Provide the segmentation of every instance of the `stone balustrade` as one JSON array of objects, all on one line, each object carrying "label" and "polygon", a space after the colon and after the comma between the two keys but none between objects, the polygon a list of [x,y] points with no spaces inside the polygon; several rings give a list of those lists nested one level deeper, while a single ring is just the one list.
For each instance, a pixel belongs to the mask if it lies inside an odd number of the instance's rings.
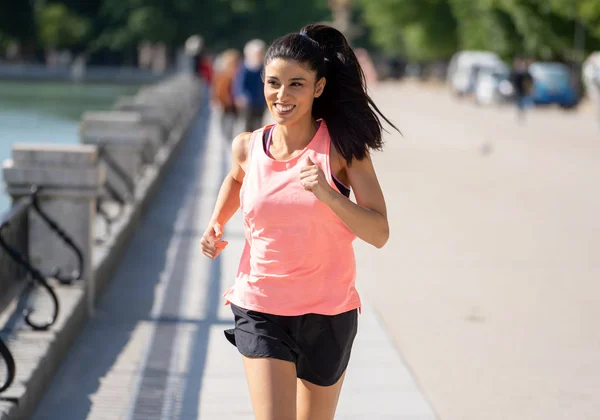
[{"label": "stone balustrade", "polygon": [[[22,322],[13,322],[21,316],[20,309],[29,296],[20,294],[0,314],[0,330],[4,331],[2,338],[16,359],[16,376],[12,385],[0,395],[0,420],[29,418],[41,396],[40,392],[50,381],[73,339],[78,335],[86,318],[94,313],[95,302],[110,279],[141,216],[149,204],[178,148],[204,101],[205,89],[199,81],[190,75],[181,74],[159,83],[141,88],[136,95],[119,99],[112,110],[84,112],[80,128],[80,144],[73,145],[16,143],[12,151],[12,159],[5,161],[2,168],[7,191],[15,203],[31,194],[32,188],[37,188],[35,202],[51,223],[34,211],[30,212],[27,224],[27,249],[23,258],[42,275],[60,304],[60,312],[56,320],[48,329],[52,334],[39,334],[35,349],[31,350],[32,329]],[[80,263],[75,248],[79,250],[83,261],[83,272],[79,280],[69,285],[52,276],[58,267],[64,273],[78,272]],[[48,309],[48,303],[42,298],[34,309],[43,315]],[[19,356],[26,352],[28,356],[26,368]]]}]

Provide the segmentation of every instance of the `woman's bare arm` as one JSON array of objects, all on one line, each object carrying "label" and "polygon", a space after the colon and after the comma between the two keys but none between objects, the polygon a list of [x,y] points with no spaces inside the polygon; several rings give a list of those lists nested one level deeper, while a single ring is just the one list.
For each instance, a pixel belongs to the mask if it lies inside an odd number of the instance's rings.
[{"label": "woman's bare arm", "polygon": [[239,208],[240,204],[239,197],[241,185],[244,179],[247,162],[249,140],[251,133],[242,133],[233,140],[232,147],[232,165],[231,169],[223,181],[219,191],[212,217],[201,241],[202,251],[204,255],[214,259],[224,248],[228,243],[220,240],[223,234],[223,227],[231,218]]},{"label": "woman's bare arm", "polygon": [[389,238],[389,228],[386,204],[371,158],[367,156],[364,160],[354,160],[351,165],[346,168],[348,179],[356,199],[356,203],[332,189],[324,201],[359,238],[379,248],[383,247]]}]

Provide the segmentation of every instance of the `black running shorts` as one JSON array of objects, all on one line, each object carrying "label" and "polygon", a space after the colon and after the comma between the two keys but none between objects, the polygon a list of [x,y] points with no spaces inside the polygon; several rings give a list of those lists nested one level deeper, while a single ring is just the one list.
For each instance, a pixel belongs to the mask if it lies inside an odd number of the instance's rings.
[{"label": "black running shorts", "polygon": [[336,384],[347,367],[358,326],[358,309],[332,316],[315,314],[308,314],[296,316],[279,316],[246,309],[230,304],[235,318],[235,328],[225,331],[225,336],[244,356],[252,358],[272,358],[296,363],[297,377],[320,386],[330,386]]}]

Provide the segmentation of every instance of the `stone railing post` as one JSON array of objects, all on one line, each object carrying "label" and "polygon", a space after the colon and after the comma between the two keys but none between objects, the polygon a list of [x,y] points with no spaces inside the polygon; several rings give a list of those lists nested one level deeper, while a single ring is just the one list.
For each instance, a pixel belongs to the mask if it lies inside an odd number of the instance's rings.
[{"label": "stone railing post", "polygon": [[136,112],[140,114],[142,123],[146,126],[155,127],[159,131],[161,138],[163,144],[167,142],[169,133],[173,127],[174,121],[168,117],[169,115],[166,110],[159,107],[150,105],[140,102],[133,96],[121,96],[112,108],[116,111],[131,112]]},{"label": "stone railing post", "polygon": [[[96,214],[96,203],[105,182],[105,168],[99,164],[97,148],[92,146],[47,144],[14,144],[12,151],[12,160],[4,161],[3,172],[8,194],[15,200],[30,194],[33,184],[38,188],[38,201],[42,210],[68,235],[82,252],[84,260],[82,278],[84,282],[89,314],[93,314],[95,298],[95,281],[92,268],[93,246],[95,235],[94,229]],[[35,212],[31,212],[29,227],[29,255],[32,263],[46,274],[50,274],[57,268],[64,272],[69,273],[78,269],[78,259],[72,250],[62,243],[60,239]]]},{"label": "stone railing post", "polygon": [[[108,180],[122,196],[134,195],[135,191],[135,185],[143,164],[153,164],[156,153],[162,142],[162,136],[158,127],[143,126],[140,114],[136,112],[106,111],[84,113],[80,131],[80,143],[97,145],[117,167],[117,171],[107,164],[107,172]],[[128,181],[124,181],[122,174],[126,177]]]}]

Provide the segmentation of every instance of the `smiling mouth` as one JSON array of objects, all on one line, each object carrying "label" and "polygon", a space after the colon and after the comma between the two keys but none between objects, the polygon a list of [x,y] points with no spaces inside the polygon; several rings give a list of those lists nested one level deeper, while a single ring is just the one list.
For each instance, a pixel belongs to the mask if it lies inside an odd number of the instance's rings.
[{"label": "smiling mouth", "polygon": [[296,106],[294,105],[287,105],[277,104],[277,102],[274,106],[275,109],[278,113],[283,114],[291,112]]}]

